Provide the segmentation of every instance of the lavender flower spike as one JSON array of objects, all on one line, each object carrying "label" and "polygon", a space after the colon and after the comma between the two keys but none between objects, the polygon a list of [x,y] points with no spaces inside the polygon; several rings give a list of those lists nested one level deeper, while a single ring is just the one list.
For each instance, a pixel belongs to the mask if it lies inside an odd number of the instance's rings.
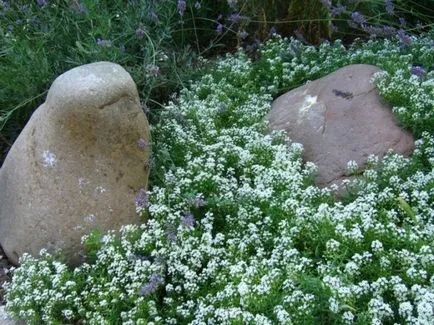
[{"label": "lavender flower spike", "polygon": [[401,43],[402,43],[404,47],[407,46],[411,45],[412,41],[412,39],[410,35],[406,34],[404,30],[402,29],[400,29],[397,34],[397,37]]},{"label": "lavender flower spike", "polygon": [[164,280],[162,276],[159,274],[153,273],[149,278],[149,282],[144,285],[143,285],[138,294],[143,296],[144,295],[149,295],[157,291],[158,288],[163,284],[164,284]]},{"label": "lavender flower spike", "polygon": [[178,0],[177,2],[177,6],[178,12],[180,16],[183,16],[184,12],[185,12],[186,8],[187,5],[185,0]]},{"label": "lavender flower spike", "polygon": [[149,194],[144,188],[140,189],[135,199],[136,209],[141,209],[148,208],[150,205],[149,198]]},{"label": "lavender flower spike", "polygon": [[98,46],[105,47],[110,47],[112,46],[112,42],[111,40],[107,40],[98,38],[96,42]]},{"label": "lavender flower spike", "polygon": [[223,25],[219,23],[217,26],[216,30],[218,34],[221,34],[223,30],[224,26]]},{"label": "lavender flower spike", "polygon": [[385,8],[386,12],[390,15],[393,15],[394,13],[394,8],[393,1],[391,0],[385,0]]},{"label": "lavender flower spike", "polygon": [[427,73],[422,66],[414,65],[413,65],[411,69],[411,73],[412,75],[416,75],[418,77],[424,77]]},{"label": "lavender flower spike", "polygon": [[153,23],[157,23],[158,21],[158,15],[154,12],[156,11],[151,11],[150,15],[151,19],[151,20]]},{"label": "lavender flower spike", "polygon": [[145,31],[141,28],[139,28],[141,27],[137,28],[135,33],[136,35],[136,37],[141,38],[145,35]]},{"label": "lavender flower spike", "polygon": [[352,20],[356,23],[360,24],[361,25],[365,23],[366,21],[365,17],[360,13],[361,12],[356,11],[351,14],[351,16]]},{"label": "lavender flower spike", "polygon": [[185,213],[181,218],[181,224],[184,226],[188,228],[193,228],[195,224],[195,220],[193,215],[190,213]]},{"label": "lavender flower spike", "polygon": [[245,31],[244,30],[240,32],[237,34],[241,39],[244,39],[248,37],[246,36],[250,35]]}]

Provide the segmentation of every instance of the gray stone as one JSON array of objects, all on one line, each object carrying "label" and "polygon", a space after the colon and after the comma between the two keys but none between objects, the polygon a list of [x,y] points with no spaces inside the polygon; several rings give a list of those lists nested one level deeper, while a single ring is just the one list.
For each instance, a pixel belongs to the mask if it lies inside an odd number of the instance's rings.
[{"label": "gray stone", "polygon": [[5,310],[5,306],[0,306],[0,325],[23,325],[26,323],[22,320],[18,320],[18,321],[13,320],[10,314]]},{"label": "gray stone", "polygon": [[99,62],[74,68],[58,77],[51,86],[45,102],[37,109],[12,147],[0,171],[0,243],[11,262],[17,265],[19,256],[26,252],[36,256],[43,247],[52,253],[62,249],[70,265],[82,262],[81,236],[96,228],[101,230],[118,229],[124,224],[141,222],[135,211],[134,197],[139,188],[146,188],[148,176],[147,168],[150,151],[148,144],[150,139],[149,126],[145,115],[141,109],[137,89],[130,75],[119,65],[107,62]]},{"label": "gray stone", "polygon": [[413,152],[414,142],[412,136],[400,127],[389,106],[380,96],[371,82],[372,75],[381,69],[371,65],[356,64],[342,68],[327,76],[288,92],[279,97],[273,102],[271,110],[268,115],[269,126],[270,130],[285,130],[292,141],[301,143],[304,147],[303,158],[307,161],[313,161],[318,167],[316,181],[319,186],[328,186],[332,184],[338,184],[348,176],[347,167],[347,162],[351,160],[355,161],[359,167],[363,168],[369,155],[376,155],[382,157],[390,149],[397,153],[407,156]]}]

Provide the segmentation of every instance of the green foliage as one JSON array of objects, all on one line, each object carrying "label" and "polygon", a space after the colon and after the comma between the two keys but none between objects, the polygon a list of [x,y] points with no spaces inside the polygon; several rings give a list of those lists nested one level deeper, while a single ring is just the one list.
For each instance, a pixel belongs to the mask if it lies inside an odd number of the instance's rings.
[{"label": "green foliage", "polygon": [[[194,2],[189,0],[187,9],[181,16],[177,9],[176,1],[98,1],[59,0],[49,1],[41,7],[34,1],[0,2],[0,96],[0,126],[2,149],[10,145],[31,114],[44,100],[49,86],[58,75],[75,66],[97,61],[111,61],[121,64],[132,76],[137,85],[142,102],[152,108],[160,108],[162,102],[166,101],[170,93],[179,88],[197,72],[201,64],[197,59],[198,55],[206,53],[213,45],[197,40],[186,22],[193,24],[200,11],[193,6]],[[198,26],[203,31],[214,27],[212,22],[204,19]],[[214,39],[208,32],[208,40]],[[195,50],[190,47],[197,42]]]},{"label": "green foliage", "polygon": [[[119,63],[129,71],[137,85],[144,107],[152,112],[161,108],[168,99],[170,94],[186,85],[190,79],[197,77],[203,62],[200,57],[225,53],[241,46],[253,54],[258,48],[260,42],[269,39],[274,30],[284,36],[296,35],[303,42],[320,44],[323,40],[341,38],[348,44],[356,37],[374,33],[386,26],[393,26],[395,30],[387,35],[394,37],[399,28],[411,34],[429,30],[434,16],[434,0],[412,1],[393,1],[394,13],[390,14],[385,11],[385,2],[381,0],[360,1],[282,0],[265,1],[249,0],[227,1],[204,1],[186,0],[185,10],[179,11],[177,0],[157,1],[134,0],[122,1],[58,0],[36,1],[0,1],[0,107],[0,149],[2,157],[16,138],[33,111],[43,102],[50,85],[58,75],[75,66],[103,60]],[[355,11],[362,13],[366,24],[349,24]],[[336,15],[336,9],[342,5],[346,8]],[[399,18],[405,18],[406,24],[400,22]],[[154,123],[154,113],[150,117]]]},{"label": "green foliage", "polygon": [[97,255],[98,250],[100,250],[102,246],[101,240],[103,235],[101,231],[99,230],[93,230],[91,233],[86,236],[84,242],[83,240],[83,245],[86,253],[86,257],[88,261],[88,262],[92,263],[96,261]]},{"label": "green foliage", "polygon": [[[399,40],[372,40],[346,47],[340,42],[313,47],[294,40],[277,37],[262,46],[259,59],[254,62],[242,51],[213,61],[211,72],[181,91],[161,114],[153,129],[153,141],[157,147],[156,158],[160,179],[155,179],[145,205],[136,207],[149,218],[144,224],[123,226],[118,237],[112,232],[101,237],[97,232],[87,236],[84,241],[94,257],[91,264],[84,264],[68,272],[66,266],[45,253],[39,258],[24,257],[7,290],[8,308],[12,314],[30,321],[59,322],[84,320],[94,324],[139,323],[175,323],[208,322],[238,324],[245,323],[343,324],[394,323],[431,323],[434,318],[431,307],[434,300],[432,285],[434,268],[432,244],[433,239],[434,137],[429,116],[416,125],[409,119],[402,122],[420,135],[411,159],[389,153],[383,160],[370,156],[366,170],[355,173],[355,181],[347,185],[354,189],[352,198],[341,202],[333,200],[333,189],[319,189],[307,181],[315,170],[315,165],[301,161],[302,148],[299,144],[286,145],[288,139],[281,133],[266,134],[266,117],[272,98],[284,88],[292,88],[351,63],[374,63],[386,70],[373,78],[380,92],[386,95],[392,106],[408,103],[406,108],[412,115],[426,113],[426,101],[432,103],[434,93],[420,84],[433,81],[431,51],[426,51],[432,42],[431,34],[425,34],[403,49]],[[402,84],[422,89],[417,93],[398,91]],[[65,306],[52,301],[57,293],[67,297]],[[412,69],[417,62],[425,62],[425,75]]]},{"label": "green foliage", "polygon": [[[386,40],[374,39],[345,46],[346,42],[321,43],[318,47],[309,46],[303,38],[315,42],[324,37],[330,37],[331,23],[342,23],[340,30],[348,39],[367,34],[361,24],[348,28],[346,23],[357,9],[370,25],[395,24],[401,12],[405,15],[411,33],[417,17],[426,25],[431,24],[430,1],[394,1],[396,14],[389,17],[383,13],[384,1],[349,1],[341,19],[335,16],[319,1],[309,0],[309,7],[301,1],[229,1],[203,2],[187,1],[185,11],[180,12],[177,1],[68,1],[58,0],[39,7],[36,2],[16,1],[9,5],[1,1],[0,100],[1,127],[11,137],[43,99],[48,86],[58,74],[74,66],[99,60],[119,62],[132,74],[144,103],[158,109],[172,91],[184,87],[163,110],[154,109],[151,115],[155,170],[147,204],[138,208],[148,221],[140,226],[125,225],[118,236],[94,231],[83,240],[89,262],[71,270],[60,259],[43,252],[39,258],[24,255],[7,290],[8,309],[15,317],[25,319],[31,324],[88,322],[92,324],[143,323],[259,323],[329,324],[387,322],[433,323],[433,239],[432,225],[434,184],[433,31],[415,39],[406,34]],[[287,149],[287,139],[283,133],[264,134],[267,128],[265,119],[272,97],[352,63],[375,64],[385,70],[374,77],[379,92],[390,102],[401,123],[418,137],[413,157],[406,158],[391,154],[381,160],[371,156],[366,171],[358,171],[355,181],[347,185],[353,195],[336,203],[332,189],[320,189],[311,184],[315,166],[301,161],[302,147],[296,144]],[[204,65],[199,55],[216,54],[236,46],[243,46],[251,53],[254,38],[267,39],[274,23],[280,32],[300,31],[299,40],[275,37],[260,47],[255,62],[241,51]],[[198,80],[187,84],[186,80],[198,76]],[[214,30],[222,24],[221,32]]]}]

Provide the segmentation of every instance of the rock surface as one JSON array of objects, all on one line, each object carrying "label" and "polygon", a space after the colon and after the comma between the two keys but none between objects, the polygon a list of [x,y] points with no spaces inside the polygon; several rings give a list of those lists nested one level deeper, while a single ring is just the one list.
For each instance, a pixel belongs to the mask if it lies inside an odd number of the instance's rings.
[{"label": "rock surface", "polygon": [[96,228],[101,230],[118,229],[124,224],[141,222],[135,211],[134,197],[137,191],[147,186],[150,133],[147,118],[141,109],[136,87],[130,75],[119,65],[107,62],[99,62],[74,68],[58,77],[51,86],[45,102],[36,110],[9,152],[0,171],[0,243],[11,262],[17,265],[19,256],[26,252],[36,256],[43,247],[52,252],[63,250],[69,263],[76,264],[82,262],[81,236]]},{"label": "rock surface", "polygon": [[371,154],[381,157],[390,149],[397,153],[408,156],[413,151],[414,143],[412,136],[401,128],[388,105],[377,92],[374,85],[370,81],[372,75],[381,69],[371,65],[356,64],[342,68],[329,75],[286,93],[276,99],[273,103],[272,108],[268,115],[269,126],[270,130],[285,130],[292,141],[301,143],[304,147],[303,158],[307,161],[313,161],[318,167],[316,181],[319,186],[328,186],[332,184],[338,184],[347,177],[347,162],[353,160],[362,168]]}]

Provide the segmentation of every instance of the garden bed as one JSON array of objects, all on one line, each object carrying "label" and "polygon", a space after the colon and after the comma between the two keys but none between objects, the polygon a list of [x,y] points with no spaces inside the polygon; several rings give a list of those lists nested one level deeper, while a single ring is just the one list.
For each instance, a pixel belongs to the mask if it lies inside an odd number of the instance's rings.
[{"label": "garden bed", "polygon": [[[141,191],[137,199],[137,209],[146,221],[141,225],[124,225],[120,235],[92,233],[83,240],[92,261],[72,270],[56,258],[42,251],[40,258],[24,256],[8,290],[8,308],[13,315],[33,323],[60,323],[86,320],[91,324],[141,324],[210,323],[305,324],[432,323],[434,297],[433,210],[434,188],[434,99],[432,34],[426,34],[404,46],[397,40],[372,40],[346,48],[339,42],[323,44],[317,48],[277,36],[261,47],[260,59],[253,62],[241,51],[217,60],[209,73],[180,92],[162,112],[152,134],[155,165],[152,188],[147,192]],[[391,104],[398,118],[418,138],[415,151],[411,159],[392,154],[381,160],[371,156],[369,165],[348,188],[352,194],[336,202],[331,189],[319,189],[311,181],[316,166],[301,160],[302,144],[289,144],[283,133],[266,134],[267,126],[265,117],[275,95],[353,63],[375,64],[385,70],[374,77],[378,90]],[[415,73],[416,65],[425,73]]]}]

